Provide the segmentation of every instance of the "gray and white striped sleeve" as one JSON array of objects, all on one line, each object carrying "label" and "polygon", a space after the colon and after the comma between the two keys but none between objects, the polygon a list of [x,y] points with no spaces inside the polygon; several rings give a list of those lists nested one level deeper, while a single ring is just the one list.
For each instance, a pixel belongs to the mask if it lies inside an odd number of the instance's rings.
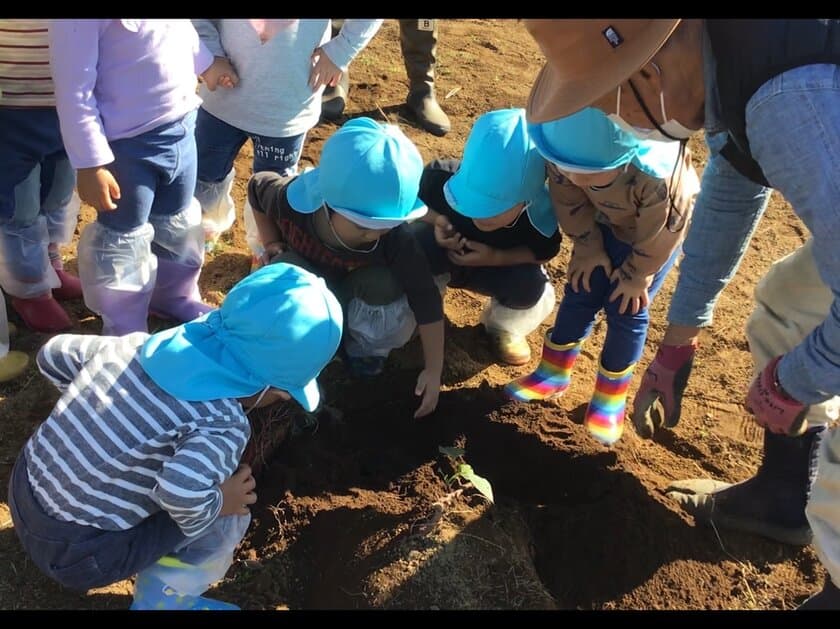
[{"label": "gray and white striped sleeve", "polygon": [[250,434],[249,425],[231,422],[222,429],[202,427],[184,437],[172,458],[163,465],[151,494],[152,499],[171,515],[186,536],[191,537],[199,534],[216,519],[222,507],[222,495],[220,484],[232,476],[238,466],[240,458]]},{"label": "gray and white striped sleeve", "polygon": [[36,363],[41,373],[53,383],[60,391],[64,391],[91,357],[95,355],[104,345],[114,342],[114,338],[95,335],[63,334],[53,337],[42,346],[36,357]]}]

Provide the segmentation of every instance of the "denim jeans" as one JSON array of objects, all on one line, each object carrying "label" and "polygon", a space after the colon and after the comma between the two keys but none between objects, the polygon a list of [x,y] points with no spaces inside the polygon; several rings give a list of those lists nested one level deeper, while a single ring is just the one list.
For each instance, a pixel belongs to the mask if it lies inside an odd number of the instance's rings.
[{"label": "denim jeans", "polygon": [[196,127],[196,140],[198,148],[198,179],[203,182],[214,183],[222,181],[233,168],[234,161],[246,140],[250,138],[253,144],[253,172],[272,171],[284,176],[295,175],[306,133],[288,137],[272,137],[247,133],[215,117],[199,107]]},{"label": "denim jeans", "polygon": [[806,404],[821,402],[840,392],[840,65],[819,64],[799,67],[778,75],[761,86],[746,104],[747,134],[753,156],[761,166],[768,180],[786,199],[811,232],[814,241],[813,252],[818,272],[833,294],[833,302],[826,319],[781,360],[777,374],[783,387],[794,398]]},{"label": "denim jeans", "polygon": [[435,239],[433,226],[421,221],[408,225],[428,259],[433,275],[449,273],[451,278],[447,285],[454,288],[464,288],[494,298],[503,306],[513,309],[527,309],[533,307],[542,297],[547,279],[540,264],[521,264],[506,266],[480,267],[454,265],[449,259],[445,250],[438,245]]},{"label": "denim jeans", "polygon": [[190,205],[195,192],[197,159],[194,129],[196,114],[194,110],[178,120],[163,125],[135,137],[114,140],[109,143],[116,160],[108,166],[120,187],[121,197],[116,201],[118,208],[113,211],[98,212],[97,221],[115,231],[125,233],[147,223],[150,214],[169,216],[180,212]]},{"label": "denim jeans", "polygon": [[14,109],[0,107],[0,136],[3,146],[0,152],[0,223],[10,222],[18,227],[26,227],[33,224],[41,213],[62,212],[70,199],[75,183],[75,174],[64,151],[56,109],[48,108]]},{"label": "denim jeans", "polygon": [[[567,281],[564,291],[564,296],[560,304],[550,338],[553,343],[566,344],[584,339],[590,334],[597,314],[603,308],[607,319],[607,331],[601,355],[601,366],[610,371],[619,372],[638,361],[643,351],[649,325],[649,310],[645,307],[635,314],[617,312],[622,299],[610,302],[609,297],[618,282],[610,282],[603,267],[597,267],[590,276],[590,291],[574,292]],[[599,224],[603,236],[604,248],[614,269],[620,266],[632,250],[632,246],[617,239],[610,228]],[[679,246],[655,274],[648,293],[651,304],[680,252]]]},{"label": "denim jeans", "polygon": [[[149,568],[165,555],[172,555],[193,566],[201,567],[205,562],[221,557],[227,560],[244,535],[251,516],[220,516],[197,536],[188,538],[166,511],[159,511],[136,526],[125,530],[105,530],[76,523],[59,521],[45,512],[36,499],[28,480],[26,455],[23,449],[14,464],[9,482],[8,503],[16,533],[25,551],[42,572],[67,588],[80,591],[112,584]],[[212,581],[222,577],[231,563],[224,561],[219,575]]]},{"label": "denim jeans", "polygon": [[771,190],[753,182],[740,174],[719,152],[728,139],[725,132],[707,133],[706,139],[709,150],[709,158],[702,175],[701,188],[694,207],[693,217],[683,246],[684,256],[680,264],[678,281],[670,303],[668,321],[672,324],[697,327],[712,325],[714,308],[721,293],[736,273],[754,232],[765,210],[770,197]]}]

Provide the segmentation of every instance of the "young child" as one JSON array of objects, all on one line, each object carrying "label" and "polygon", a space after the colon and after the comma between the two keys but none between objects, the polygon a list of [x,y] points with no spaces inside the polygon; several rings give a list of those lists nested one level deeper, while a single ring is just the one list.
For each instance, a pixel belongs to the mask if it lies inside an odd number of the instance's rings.
[{"label": "young child", "polygon": [[473,290],[491,298],[480,318],[491,339],[494,351],[502,362],[513,365],[526,364],[532,355],[526,336],[539,326],[555,306],[555,292],[541,265],[558,254],[561,238],[547,189],[544,161],[529,136],[524,109],[504,109],[486,113],[476,120],[464,147],[463,160],[435,160],[426,166],[420,185],[420,198],[431,208],[424,218],[411,226],[425,251],[435,275],[449,274],[448,286]]},{"label": "young child", "polygon": [[[321,95],[326,85],[335,85],[353,60],[380,28],[382,19],[347,19],[336,36],[331,39],[330,19],[304,19],[296,20],[202,19],[193,21],[202,41],[216,57],[204,75],[199,93],[203,100],[197,117],[198,175],[196,195],[202,206],[207,248],[212,249],[219,236],[234,223],[235,210],[231,192],[235,175],[233,163],[243,145],[249,137],[253,144],[253,173],[268,170],[287,176],[295,175],[306,133],[317,124],[321,110]],[[246,207],[247,227],[252,223],[251,209]],[[249,246],[258,248],[250,231]]]},{"label": "young child", "polygon": [[529,127],[533,140],[548,163],[551,196],[562,229],[574,242],[564,297],[559,307],[553,328],[546,336],[541,363],[533,373],[509,383],[504,389],[511,398],[522,401],[542,400],[563,393],[569,386],[571,369],[598,312],[603,309],[607,320],[607,331],[592,399],[585,414],[585,426],[596,439],[610,446],[622,435],[627,391],[634,367],[643,350],[649,322],[648,307],[679,253],[700,184],[686,151],[681,150],[681,143],[641,140],[617,126],[601,111],[589,107],[569,117]]},{"label": "young child", "polygon": [[62,397],[19,454],[11,474],[8,502],[16,533],[30,558],[46,575],[69,588],[82,591],[111,584],[137,573],[132,609],[238,609],[233,605],[200,596],[210,585],[224,576],[250,521],[249,506],[257,500],[251,469],[239,461],[250,435],[247,412],[292,397],[310,412],[320,403],[316,377],[338,348],[342,330],[342,308],[321,278],[290,264],[275,264],[249,275],[232,288],[220,308],[192,321],[152,335],[138,333],[117,337],[66,334],[54,337],[41,348],[36,361],[42,373],[62,391]]},{"label": "young child", "polygon": [[103,318],[103,334],[117,335],[146,330],[149,308],[157,315],[187,322],[211,309],[201,301],[197,283],[204,255],[200,205],[194,198],[196,176],[195,111],[201,101],[196,94],[196,76],[210,65],[213,56],[202,46],[190,20],[85,20],[50,20],[50,55],[61,132],[71,164],[77,171],[79,197],[97,210],[97,219],[83,230],[78,247],[79,270],[85,304]]},{"label": "young child", "polygon": [[11,297],[11,305],[27,327],[37,332],[52,333],[71,328],[70,317],[57,300],[76,299],[83,295],[78,278],[64,270],[58,245],[69,243],[74,233],[80,202],[74,193],[75,175],[62,144],[52,79],[50,75],[47,19],[1,19],[0,24],[0,148],[0,285]]},{"label": "young child", "polygon": [[390,351],[407,343],[418,328],[426,366],[418,376],[415,394],[423,398],[414,416],[419,418],[432,412],[437,405],[443,361],[444,334],[442,300],[424,254],[404,223],[421,218],[428,210],[417,194],[424,164],[417,149],[398,127],[363,117],[348,121],[324,143],[319,167],[289,179],[268,171],[255,174],[248,184],[248,196],[265,250],[263,262],[281,259],[305,266],[326,279],[345,307],[346,328],[344,350],[350,371],[359,376],[374,376],[381,372]]}]

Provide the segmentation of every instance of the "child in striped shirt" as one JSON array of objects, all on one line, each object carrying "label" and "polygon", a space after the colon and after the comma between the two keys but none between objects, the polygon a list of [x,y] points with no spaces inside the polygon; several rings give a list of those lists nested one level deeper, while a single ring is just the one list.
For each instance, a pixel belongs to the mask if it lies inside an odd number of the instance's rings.
[{"label": "child in striped shirt", "polygon": [[250,467],[239,463],[250,434],[248,411],[292,397],[310,412],[319,405],[316,377],[338,348],[343,324],[341,307],[322,279],[294,265],[279,263],[261,269],[234,285],[221,307],[190,322],[152,335],[140,332],[118,337],[67,334],[54,337],[40,351],[36,360],[41,371],[63,394],[19,455],[11,474],[8,502],[17,536],[34,563],[46,574],[66,587],[81,590],[108,585],[137,573],[132,609],[238,609],[233,605],[200,596],[213,583],[224,576],[250,521],[249,507],[256,499]]}]

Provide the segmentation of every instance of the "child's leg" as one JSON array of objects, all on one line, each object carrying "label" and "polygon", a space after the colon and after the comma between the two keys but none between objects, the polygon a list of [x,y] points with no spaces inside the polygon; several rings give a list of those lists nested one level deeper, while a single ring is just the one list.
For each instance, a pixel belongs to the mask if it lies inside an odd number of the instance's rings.
[{"label": "child's leg", "polygon": [[[115,159],[109,168],[120,186],[121,196],[114,211],[99,212],[96,221],[85,228],[80,239],[78,250],[79,270],[86,306],[103,317],[103,334],[118,335],[147,330],[148,309],[157,274],[157,258],[152,254],[151,245],[155,232],[148,220],[153,204],[163,204],[157,193],[163,182],[171,181],[171,171],[177,157],[173,144],[186,133],[179,121],[134,137],[113,141],[111,146]],[[185,205],[169,210],[173,213],[186,207],[186,200],[181,200]]]},{"label": "child's leg", "polygon": [[65,271],[58,246],[69,244],[73,237],[78,220],[81,201],[74,191],[75,183],[75,173],[64,150],[46,157],[42,167],[41,188],[43,200],[41,206],[42,212],[46,217],[49,236],[49,245],[48,249],[50,264],[54,268],[61,283],[60,287],[53,289],[53,296],[58,299],[76,299],[82,296],[81,284],[79,278]]},{"label": "child's leg", "polygon": [[195,136],[197,147],[197,179],[195,195],[202,207],[204,232],[208,248],[212,249],[219,236],[233,225],[235,218],[235,207],[231,193],[235,175],[233,164],[241,148],[248,137],[246,133],[209,114],[205,109],[199,108],[196,119]]},{"label": "child's leg", "polygon": [[213,584],[222,579],[232,563],[234,551],[245,535],[250,522],[250,515],[218,517],[214,523],[196,539],[185,540],[171,553],[162,557],[152,565],[137,574],[132,609],[238,609],[236,606],[200,596]]},{"label": "child's leg", "polygon": [[28,466],[26,451],[22,450],[18,456],[10,474],[8,497],[8,505],[15,531],[24,549],[34,564],[46,575],[64,586],[76,591],[83,591],[95,587],[103,587],[130,577],[154,564],[161,557],[171,552],[187,539],[167,512],[159,511],[136,526],[125,530],[111,531],[58,520],[46,513],[39,503],[28,478],[27,470]]},{"label": "child's leg", "polygon": [[156,315],[181,321],[189,321],[211,310],[209,305],[202,303],[197,282],[204,259],[203,235],[200,205],[193,196],[196,183],[196,148],[194,133],[195,113],[190,113],[181,120],[156,131],[154,135],[157,142],[165,147],[147,161],[158,170],[158,181],[148,219],[155,231],[151,249],[157,260],[158,270],[150,306]]},{"label": "child's leg", "polygon": [[571,380],[571,371],[579,353],[584,339],[590,334],[597,312],[601,309],[609,288],[609,280],[603,268],[598,266],[590,276],[590,291],[573,291],[567,281],[564,290],[564,296],[558,308],[553,328],[548,332],[544,341],[541,360],[534,372],[511,382],[505,386],[505,394],[516,401],[530,401],[543,400],[560,395],[568,389]]},{"label": "child's leg", "polygon": [[[621,299],[610,302],[605,300],[604,308],[607,319],[607,332],[601,355],[594,393],[585,415],[585,425],[597,439],[608,445],[615,443],[622,436],[627,393],[635,366],[642,354],[649,324],[649,312],[647,307],[634,314],[617,312]],[[619,266],[630,252],[630,246],[620,242],[611,234],[605,238],[605,245],[611,253],[611,259],[614,266]],[[651,304],[679,253],[679,248],[656,273],[648,290]],[[609,293],[615,288],[615,283],[610,286]]]},{"label": "child's leg", "polygon": [[532,264],[522,264],[506,267],[476,267],[469,275],[464,287],[492,297],[481,315],[481,321],[493,341],[494,351],[504,363],[515,365],[527,364],[531,357],[530,347],[526,337],[541,324],[555,307],[555,294],[553,286],[540,265]]},{"label": "child's leg", "polygon": [[[250,135],[254,147],[253,164],[253,172],[272,171],[284,176],[294,176],[298,173],[297,169],[306,133],[294,136],[277,138],[257,135]],[[246,234],[246,241],[252,253],[252,269],[263,254],[263,249],[251,206],[246,196],[243,211],[243,215]]]},{"label": "child's leg", "polygon": [[56,332],[70,327],[71,321],[59,304],[52,298],[51,289],[60,287],[60,280],[50,265],[47,250],[49,242],[46,219],[41,214],[41,203],[44,192],[41,187],[42,169],[46,157],[62,149],[58,120],[54,110],[31,110],[0,108],[0,135],[4,142],[4,149],[0,155],[0,284],[12,297],[12,305],[29,328],[44,332]]},{"label": "child's leg", "polygon": [[350,360],[350,370],[362,376],[373,376],[381,372],[390,350],[404,346],[411,339],[417,327],[416,320],[401,286],[395,279],[391,270],[383,266],[365,266],[350,272],[342,282],[337,294],[344,307],[345,315],[345,326],[344,349]]}]

